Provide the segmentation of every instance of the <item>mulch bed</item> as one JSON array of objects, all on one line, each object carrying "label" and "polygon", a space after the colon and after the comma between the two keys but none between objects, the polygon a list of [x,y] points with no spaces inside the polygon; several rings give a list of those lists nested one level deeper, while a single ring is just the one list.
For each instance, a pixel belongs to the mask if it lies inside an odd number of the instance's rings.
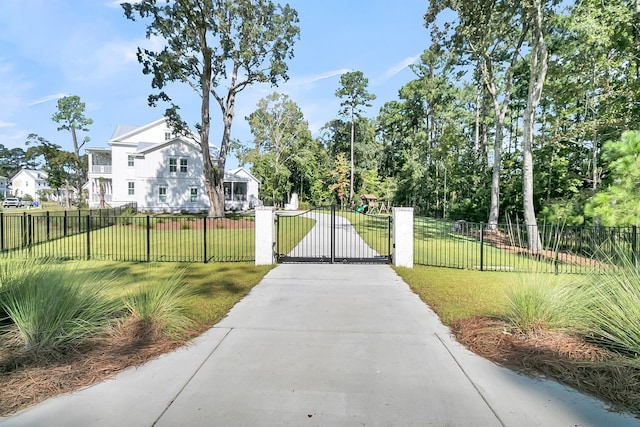
[{"label": "mulch bed", "polygon": [[508,323],[498,319],[477,316],[455,322],[451,329],[457,340],[475,353],[510,369],[534,376],[540,375],[557,380],[576,389],[599,398],[611,405],[612,409],[629,412],[640,417],[640,362],[631,360],[573,336],[562,333],[539,329],[526,333],[512,331]]},{"label": "mulch bed", "polygon": [[117,334],[99,339],[79,347],[68,349],[63,353],[36,354],[23,352],[19,347],[3,347],[0,352],[0,416],[7,416],[29,406],[66,392],[70,392],[99,382],[129,367],[140,365],[160,355],[171,351],[182,345],[190,338],[200,333],[201,329],[194,331],[180,340],[173,340],[156,332],[141,322],[129,322],[121,327]]}]

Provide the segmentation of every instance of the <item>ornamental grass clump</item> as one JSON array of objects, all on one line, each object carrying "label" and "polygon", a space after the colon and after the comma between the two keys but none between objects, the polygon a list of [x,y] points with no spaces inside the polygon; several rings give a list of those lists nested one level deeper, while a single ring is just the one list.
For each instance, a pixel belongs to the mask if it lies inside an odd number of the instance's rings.
[{"label": "ornamental grass clump", "polygon": [[132,319],[140,325],[146,325],[147,334],[165,333],[170,336],[179,337],[188,331],[195,323],[186,315],[187,309],[186,301],[188,297],[192,296],[193,292],[185,283],[184,276],[184,270],[178,270],[177,272],[158,281],[151,281],[140,288],[132,294],[125,297],[124,303]]},{"label": "ornamental grass clump", "polygon": [[603,271],[602,274],[592,275],[583,290],[589,299],[582,312],[582,325],[583,333],[588,337],[617,352],[636,357],[640,357],[640,272],[628,256],[618,255],[620,268],[614,268]]},{"label": "ornamental grass clump", "polygon": [[506,317],[513,327],[524,332],[530,332],[542,329],[558,330],[571,329],[580,313],[580,297],[575,291],[576,286],[560,281],[557,276],[542,273],[520,274],[517,280],[507,291],[509,305]]},{"label": "ornamental grass clump", "polygon": [[2,333],[17,336],[25,350],[34,352],[49,351],[57,351],[106,331],[114,322],[119,306],[117,302],[106,295],[105,291],[110,279],[102,275],[84,272],[69,265],[56,264],[51,261],[37,261],[29,260],[8,262],[0,267],[0,310],[7,314],[11,322],[2,328]]}]

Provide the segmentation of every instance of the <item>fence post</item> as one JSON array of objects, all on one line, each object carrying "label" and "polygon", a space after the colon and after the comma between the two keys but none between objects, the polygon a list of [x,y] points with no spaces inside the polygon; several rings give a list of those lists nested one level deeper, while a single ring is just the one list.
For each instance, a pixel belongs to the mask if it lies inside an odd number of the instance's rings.
[{"label": "fence post", "polygon": [[23,214],[21,218],[21,237],[22,243],[21,241],[22,248],[26,247],[26,232],[27,234],[26,225],[26,212],[23,212]]},{"label": "fence post", "polygon": [[33,216],[30,214],[27,215],[28,233],[28,240],[27,242],[30,249],[32,247],[33,241],[34,227]]},{"label": "fence post", "polygon": [[46,241],[48,242],[50,239],[50,213],[47,209],[46,214]]},{"label": "fence post", "polygon": [[331,206],[330,237],[330,262],[332,265],[335,261],[335,221],[336,209],[335,204],[332,204]]},{"label": "fence post", "polygon": [[146,239],[147,259],[147,263],[150,263],[150,251],[151,253],[150,246],[150,217],[148,214],[146,217]]},{"label": "fence post", "polygon": [[271,265],[274,261],[274,212],[271,207],[266,207],[256,207],[255,212],[255,231],[254,235],[255,241],[254,245],[255,255],[255,265]]},{"label": "fence post", "polygon": [[484,255],[484,225],[482,222],[480,225],[480,271],[484,271],[484,265],[483,261]]},{"label": "fence post", "polygon": [[0,211],[0,250],[4,251],[5,247],[4,230],[4,213]]},{"label": "fence post", "polygon": [[68,211],[66,210],[64,211],[63,224],[63,236],[66,237],[68,233],[67,234],[68,222]]},{"label": "fence post", "polygon": [[[90,246],[90,239],[91,223],[91,219],[89,213],[86,217],[86,260],[90,260],[91,255]],[[80,219],[81,217],[79,215],[79,222],[80,224]]]},{"label": "fence post", "polygon": [[638,266],[637,247],[637,225],[633,225],[632,228],[632,261],[635,269],[637,270]]},{"label": "fence post", "polygon": [[207,217],[206,215],[203,219],[203,262],[207,264]]},{"label": "fence post", "polygon": [[394,265],[400,267],[413,268],[414,262],[414,213],[413,208],[403,207],[394,207],[392,211],[393,217],[393,249],[392,260]]}]

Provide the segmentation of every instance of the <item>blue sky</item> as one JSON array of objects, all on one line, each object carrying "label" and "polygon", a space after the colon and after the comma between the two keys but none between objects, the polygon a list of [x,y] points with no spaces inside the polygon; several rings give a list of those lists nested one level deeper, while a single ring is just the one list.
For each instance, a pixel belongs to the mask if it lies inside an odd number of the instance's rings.
[{"label": "blue sky", "polygon": [[[0,143],[10,148],[23,147],[28,133],[35,133],[71,151],[71,140],[68,132],[59,131],[50,117],[55,113],[57,98],[66,95],[78,95],[86,104],[86,116],[95,121],[87,134],[91,139],[89,146],[105,146],[117,124],[142,125],[162,117],[164,106],[154,108],[147,106],[147,97],[150,92],[150,78],[142,74],[135,55],[138,46],[152,47],[154,42],[145,39],[145,24],[126,20],[117,0],[0,0]],[[398,88],[415,77],[407,66],[416,60],[429,43],[429,34],[422,24],[422,17],[428,6],[427,0],[292,0],[288,3],[299,12],[301,35],[294,48],[295,57],[289,63],[289,81],[276,88],[265,85],[255,85],[240,93],[237,100],[232,136],[245,144],[252,139],[244,117],[254,110],[259,99],[275,91],[288,94],[300,107],[314,134],[327,122],[337,116],[340,101],[334,95],[339,86],[339,75],[350,70],[360,70],[369,80],[369,90],[378,97],[367,113],[373,118],[385,102],[396,99]],[[177,86],[168,93],[179,101],[184,119],[191,123],[198,121],[199,100],[189,88]],[[212,143],[217,145],[222,134],[218,104],[212,104]],[[235,166],[235,159],[228,159],[227,167]]]}]

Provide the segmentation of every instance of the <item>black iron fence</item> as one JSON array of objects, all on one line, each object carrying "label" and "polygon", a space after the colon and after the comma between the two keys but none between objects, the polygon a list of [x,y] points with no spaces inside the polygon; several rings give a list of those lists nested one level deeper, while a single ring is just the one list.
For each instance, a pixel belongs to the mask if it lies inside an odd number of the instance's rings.
[{"label": "black iron fence", "polygon": [[63,212],[59,214],[44,212],[40,214],[25,213],[21,215],[0,214],[0,257],[36,257],[60,259],[83,259],[143,262],[187,262],[254,261],[254,215],[237,215],[225,218],[178,216],[165,217],[161,216],[114,215],[93,211],[89,213]]},{"label": "black iron fence", "polygon": [[[520,224],[500,224],[492,228],[486,224],[461,221],[450,221],[416,217],[414,224],[415,241],[414,246],[414,263],[422,265],[492,271],[534,271],[556,273],[586,273],[618,265],[626,259],[631,261],[637,265],[638,255],[638,231],[636,226],[622,227],[579,227],[552,225],[539,225],[536,229]],[[542,245],[532,249],[530,244],[536,233]]]}]

